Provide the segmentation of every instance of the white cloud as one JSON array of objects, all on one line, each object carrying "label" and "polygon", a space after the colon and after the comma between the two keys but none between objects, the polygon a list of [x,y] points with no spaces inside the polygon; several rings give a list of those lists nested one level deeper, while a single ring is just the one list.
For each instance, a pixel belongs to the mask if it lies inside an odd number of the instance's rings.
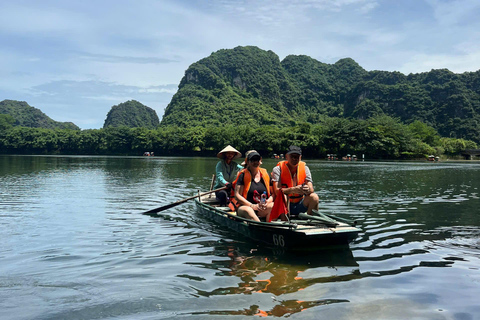
[{"label": "white cloud", "polygon": [[469,50],[469,52],[459,53],[458,58],[452,58],[452,55],[440,54],[423,54],[421,53],[413,55],[401,68],[403,73],[413,73],[426,72],[435,69],[448,69],[453,72],[458,73],[462,73],[468,71],[477,71],[471,69],[471,66],[477,64],[480,59],[480,48],[475,50]]},{"label": "white cloud", "polygon": [[36,106],[56,120],[64,121],[71,114],[81,127],[102,126],[106,113],[112,105],[131,99],[135,99],[155,109],[160,117],[189,65],[220,49],[231,48],[241,45],[253,45],[275,52],[281,59],[290,54],[308,55],[325,63],[333,63],[342,58],[351,57],[367,70],[385,70],[417,73],[445,67],[455,72],[474,71],[480,69],[480,21],[480,3],[476,0],[418,0],[412,1],[346,0],[227,0],[193,1],[185,0],[135,1],[131,0],[73,1],[50,0],[44,1],[23,0],[0,2],[0,75],[0,99],[24,100]]},{"label": "white cloud", "polygon": [[19,35],[32,34],[53,35],[50,33],[59,33],[66,34],[76,30],[84,30],[89,28],[92,24],[87,17],[83,15],[70,10],[65,10],[60,8],[44,5],[41,3],[30,2],[26,5],[13,2],[9,3],[5,2],[0,5],[1,16],[0,23],[0,33],[4,33]]},{"label": "white cloud", "polygon": [[106,115],[112,106],[130,100],[136,100],[156,111],[158,116],[161,118],[166,107],[177,89],[177,84],[147,87],[130,86],[100,81],[54,81],[33,87],[30,92],[23,94],[28,103],[40,109],[51,118],[57,121],[66,121],[73,122],[84,129],[89,128],[98,128],[103,126]]},{"label": "white cloud", "polygon": [[430,5],[434,13],[435,18],[440,26],[454,27],[466,23],[479,25],[478,16],[480,9],[480,3],[476,0],[455,0],[451,1],[433,0],[426,0]]},{"label": "white cloud", "polygon": [[96,54],[84,52],[78,53],[79,58],[83,59],[103,62],[116,63],[122,63],[127,62],[125,63],[144,64],[161,64],[165,63],[178,62],[178,61],[172,59],[147,56],[124,56],[101,54]]}]

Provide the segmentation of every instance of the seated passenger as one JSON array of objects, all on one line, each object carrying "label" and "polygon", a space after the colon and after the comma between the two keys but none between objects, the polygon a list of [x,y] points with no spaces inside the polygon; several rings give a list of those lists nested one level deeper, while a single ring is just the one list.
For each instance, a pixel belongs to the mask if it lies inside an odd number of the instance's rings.
[{"label": "seated passenger", "polygon": [[[246,162],[249,154],[253,152],[255,152],[259,153],[255,150],[250,150],[246,152],[245,155],[245,159],[241,164],[242,168],[246,168],[246,164],[247,166]],[[260,159],[260,166],[262,165],[262,161]]]},{"label": "seated passenger", "polygon": [[234,161],[232,160],[239,158],[242,154],[237,150],[229,145],[226,147],[217,154],[217,157],[221,159],[216,166],[216,180],[214,190],[226,186],[228,189],[215,192],[216,197],[219,201],[221,206],[226,206],[228,203],[228,199],[230,195],[231,191],[232,184],[235,180],[239,171],[244,168]]},{"label": "seated passenger", "polygon": [[307,214],[311,215],[313,210],[318,210],[319,199],[318,195],[314,192],[312,177],[308,166],[301,159],[302,151],[300,147],[296,146],[290,146],[286,154],[286,160],[279,162],[277,166],[273,169],[272,175],[273,189],[275,193],[280,189],[282,189],[283,193],[287,196],[290,204],[289,209],[290,215],[296,216],[300,213],[306,212]]},{"label": "seated passenger", "polygon": [[[273,200],[271,196],[270,185],[270,179],[267,170],[260,167],[261,161],[260,153],[253,151],[247,154],[246,162],[246,168],[241,171],[238,177],[235,188],[235,197],[237,205],[237,214],[242,217],[257,221],[261,220],[258,218],[265,218],[267,219],[273,207]],[[266,198],[264,204],[261,200],[261,197],[264,192],[266,193]]]}]

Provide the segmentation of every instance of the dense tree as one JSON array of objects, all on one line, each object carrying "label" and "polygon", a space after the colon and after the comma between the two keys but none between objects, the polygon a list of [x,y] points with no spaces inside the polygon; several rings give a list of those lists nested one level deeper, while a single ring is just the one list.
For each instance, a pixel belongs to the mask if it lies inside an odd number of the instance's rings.
[{"label": "dense tree", "polygon": [[144,105],[139,102],[134,100],[132,100],[113,106],[108,113],[103,128],[112,127],[121,127],[123,126],[131,128],[141,127],[150,128],[154,128],[158,127],[159,123],[159,118],[154,110]]},{"label": "dense tree", "polygon": [[0,132],[3,132],[13,127],[15,120],[11,115],[5,114],[0,114]]},{"label": "dense tree", "polygon": [[250,149],[255,149],[265,156],[282,153],[293,143],[302,147],[305,156],[312,158],[324,158],[328,152],[340,155],[353,154],[365,154],[367,158],[382,159],[402,159],[423,158],[431,154],[439,155],[444,152],[449,155],[457,154],[463,150],[477,148],[476,142],[453,138],[440,138],[435,129],[418,121],[407,125],[394,118],[384,115],[380,115],[366,120],[338,118],[325,118],[315,124],[305,122],[285,128],[269,125],[259,127],[246,125],[237,126],[231,125],[205,128],[200,126],[185,128],[174,126],[164,126],[154,129],[143,128],[111,127],[104,129],[84,130],[52,129],[17,127],[11,127],[0,132],[0,152],[5,153],[34,154],[99,154],[140,155],[147,151],[152,151],[157,155],[176,155],[189,156],[196,155],[213,156],[227,144],[233,145],[244,152]]},{"label": "dense tree", "polygon": [[123,154],[127,155],[131,153],[133,140],[133,130],[125,126],[119,127],[109,127],[105,129],[106,137],[107,137],[106,142],[106,148],[109,153],[116,154]]},{"label": "dense tree", "polygon": [[416,120],[408,126],[409,130],[413,133],[414,137],[427,144],[434,146],[438,145],[439,143],[440,136],[439,135],[435,129],[417,120]]},{"label": "dense tree", "polygon": [[478,145],[471,141],[462,139],[450,138],[441,138],[440,141],[441,145],[444,150],[445,154],[450,155],[457,155],[463,151],[467,149],[476,149]]},{"label": "dense tree", "polygon": [[4,100],[0,102],[0,114],[7,114],[13,117],[15,121],[13,125],[15,126],[19,126],[37,128],[42,128],[55,129],[53,128],[78,130],[81,129],[74,124],[70,122],[58,122],[53,120],[46,115],[40,110],[36,108],[30,106],[25,102],[21,101],[9,100]]},{"label": "dense tree", "polygon": [[430,154],[443,154],[454,155],[467,148],[475,148],[480,141],[480,71],[458,74],[442,69],[416,74],[405,75],[399,72],[367,71],[350,58],[342,59],[333,64],[325,64],[307,56],[288,55],[282,62],[275,53],[248,46],[217,51],[193,64],[187,69],[178,90],[167,107],[160,126],[156,112],[136,101],[128,101],[113,107],[107,116],[104,128],[96,130],[70,130],[79,128],[49,121],[43,113],[23,102],[7,100],[0,102],[0,153],[128,154],[141,154],[145,151],[153,151],[158,155],[213,155],[227,144],[231,144],[242,150],[255,149],[266,155],[283,152],[292,143],[302,146],[307,157],[325,157],[326,153],[347,154],[364,154],[369,158],[397,159],[420,158]]},{"label": "dense tree", "polygon": [[248,124],[252,126],[270,125],[290,127],[302,122],[319,123],[323,118],[342,117],[364,120],[385,115],[395,118],[406,124],[419,121],[433,128],[442,136],[467,139],[480,143],[480,72],[457,74],[445,69],[433,70],[425,73],[405,75],[399,72],[375,71],[368,72],[351,59],[342,59],[334,64],[326,64],[304,55],[289,55],[282,61],[272,52],[253,47],[239,47],[229,50],[220,50],[193,64],[187,69],[177,92],[168,106],[161,125],[175,125],[183,127],[237,125]]}]

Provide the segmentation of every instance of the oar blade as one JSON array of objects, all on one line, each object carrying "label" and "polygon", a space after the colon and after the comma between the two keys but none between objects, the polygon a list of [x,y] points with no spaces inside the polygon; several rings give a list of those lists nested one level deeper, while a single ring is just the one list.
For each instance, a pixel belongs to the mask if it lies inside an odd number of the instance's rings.
[{"label": "oar blade", "polygon": [[193,199],[212,193],[222,190],[227,189],[227,187],[222,187],[217,189],[213,190],[194,196],[186,198],[170,204],[166,205],[153,209],[152,209],[142,213],[144,214],[149,215],[154,215],[154,214],[168,209],[186,202]]},{"label": "oar blade", "polygon": [[153,215],[157,213],[171,208],[179,204],[177,203],[172,203],[161,207],[149,210],[143,213],[143,214],[148,215]]}]

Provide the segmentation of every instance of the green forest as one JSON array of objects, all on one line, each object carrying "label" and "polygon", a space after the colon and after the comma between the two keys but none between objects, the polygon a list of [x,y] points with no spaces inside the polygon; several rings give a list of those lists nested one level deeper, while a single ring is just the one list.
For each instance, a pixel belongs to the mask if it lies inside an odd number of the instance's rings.
[{"label": "green forest", "polygon": [[276,125],[283,128],[306,122],[314,125],[323,123],[330,118],[363,119],[383,115],[398,119],[403,123],[408,124],[419,121],[433,128],[443,137],[467,139],[480,143],[480,71],[456,74],[446,69],[433,70],[423,73],[405,75],[399,72],[367,71],[350,58],[341,59],[334,64],[326,64],[304,55],[289,55],[281,61],[275,53],[248,46],[214,52],[209,56],[193,64],[187,69],[177,92],[166,109],[161,124],[186,127],[199,126],[222,126],[226,124]]},{"label": "green forest", "polygon": [[159,126],[159,120],[158,116],[154,110],[144,105],[139,102],[134,100],[132,100],[113,106],[107,114],[104,124],[103,128],[112,127],[119,127],[124,126],[133,128],[138,127],[155,128]]},{"label": "green forest", "polygon": [[12,125],[14,119],[8,115],[0,115],[0,150],[5,154],[67,154],[90,155],[141,155],[146,151],[153,152],[158,156],[213,156],[227,144],[231,144],[243,152],[254,148],[266,157],[285,152],[289,145],[294,144],[301,146],[305,157],[310,158],[325,158],[327,154],[336,154],[340,157],[349,154],[365,155],[365,159],[423,159],[429,155],[441,155],[454,156],[466,149],[478,148],[475,142],[456,138],[443,138],[432,128],[419,121],[406,125],[396,119],[383,115],[364,120],[356,119],[332,118],[317,124],[303,123],[283,129],[273,125],[266,125],[259,127],[247,125],[228,125],[221,127],[195,127],[183,128],[176,126],[163,126],[153,129],[143,127],[131,128],[124,126],[85,130],[31,128]]},{"label": "green forest", "polygon": [[7,100],[0,102],[0,153],[9,154],[141,155],[146,151],[169,156],[213,156],[228,143],[243,152],[254,148],[266,157],[284,152],[291,143],[301,146],[307,158],[325,158],[328,153],[341,157],[347,154],[365,155],[365,159],[422,159],[430,155],[456,157],[465,149],[476,149],[480,141],[480,71],[456,74],[444,69],[422,73],[405,75],[399,72],[367,71],[350,58],[342,59],[334,64],[325,64],[307,56],[289,55],[281,61],[275,53],[250,46],[220,50],[192,64],[187,70],[161,121],[154,110],[134,100],[111,107],[102,129],[81,130],[74,124],[54,121],[37,109],[29,106],[26,102]]},{"label": "green forest", "polygon": [[13,120],[12,125],[19,126],[41,128],[46,128],[53,129],[57,128],[62,129],[67,129],[80,130],[80,128],[71,122],[58,122],[53,120],[46,115],[40,110],[36,108],[29,106],[26,102],[22,101],[8,100],[0,101],[0,115],[4,114],[12,116]]}]

